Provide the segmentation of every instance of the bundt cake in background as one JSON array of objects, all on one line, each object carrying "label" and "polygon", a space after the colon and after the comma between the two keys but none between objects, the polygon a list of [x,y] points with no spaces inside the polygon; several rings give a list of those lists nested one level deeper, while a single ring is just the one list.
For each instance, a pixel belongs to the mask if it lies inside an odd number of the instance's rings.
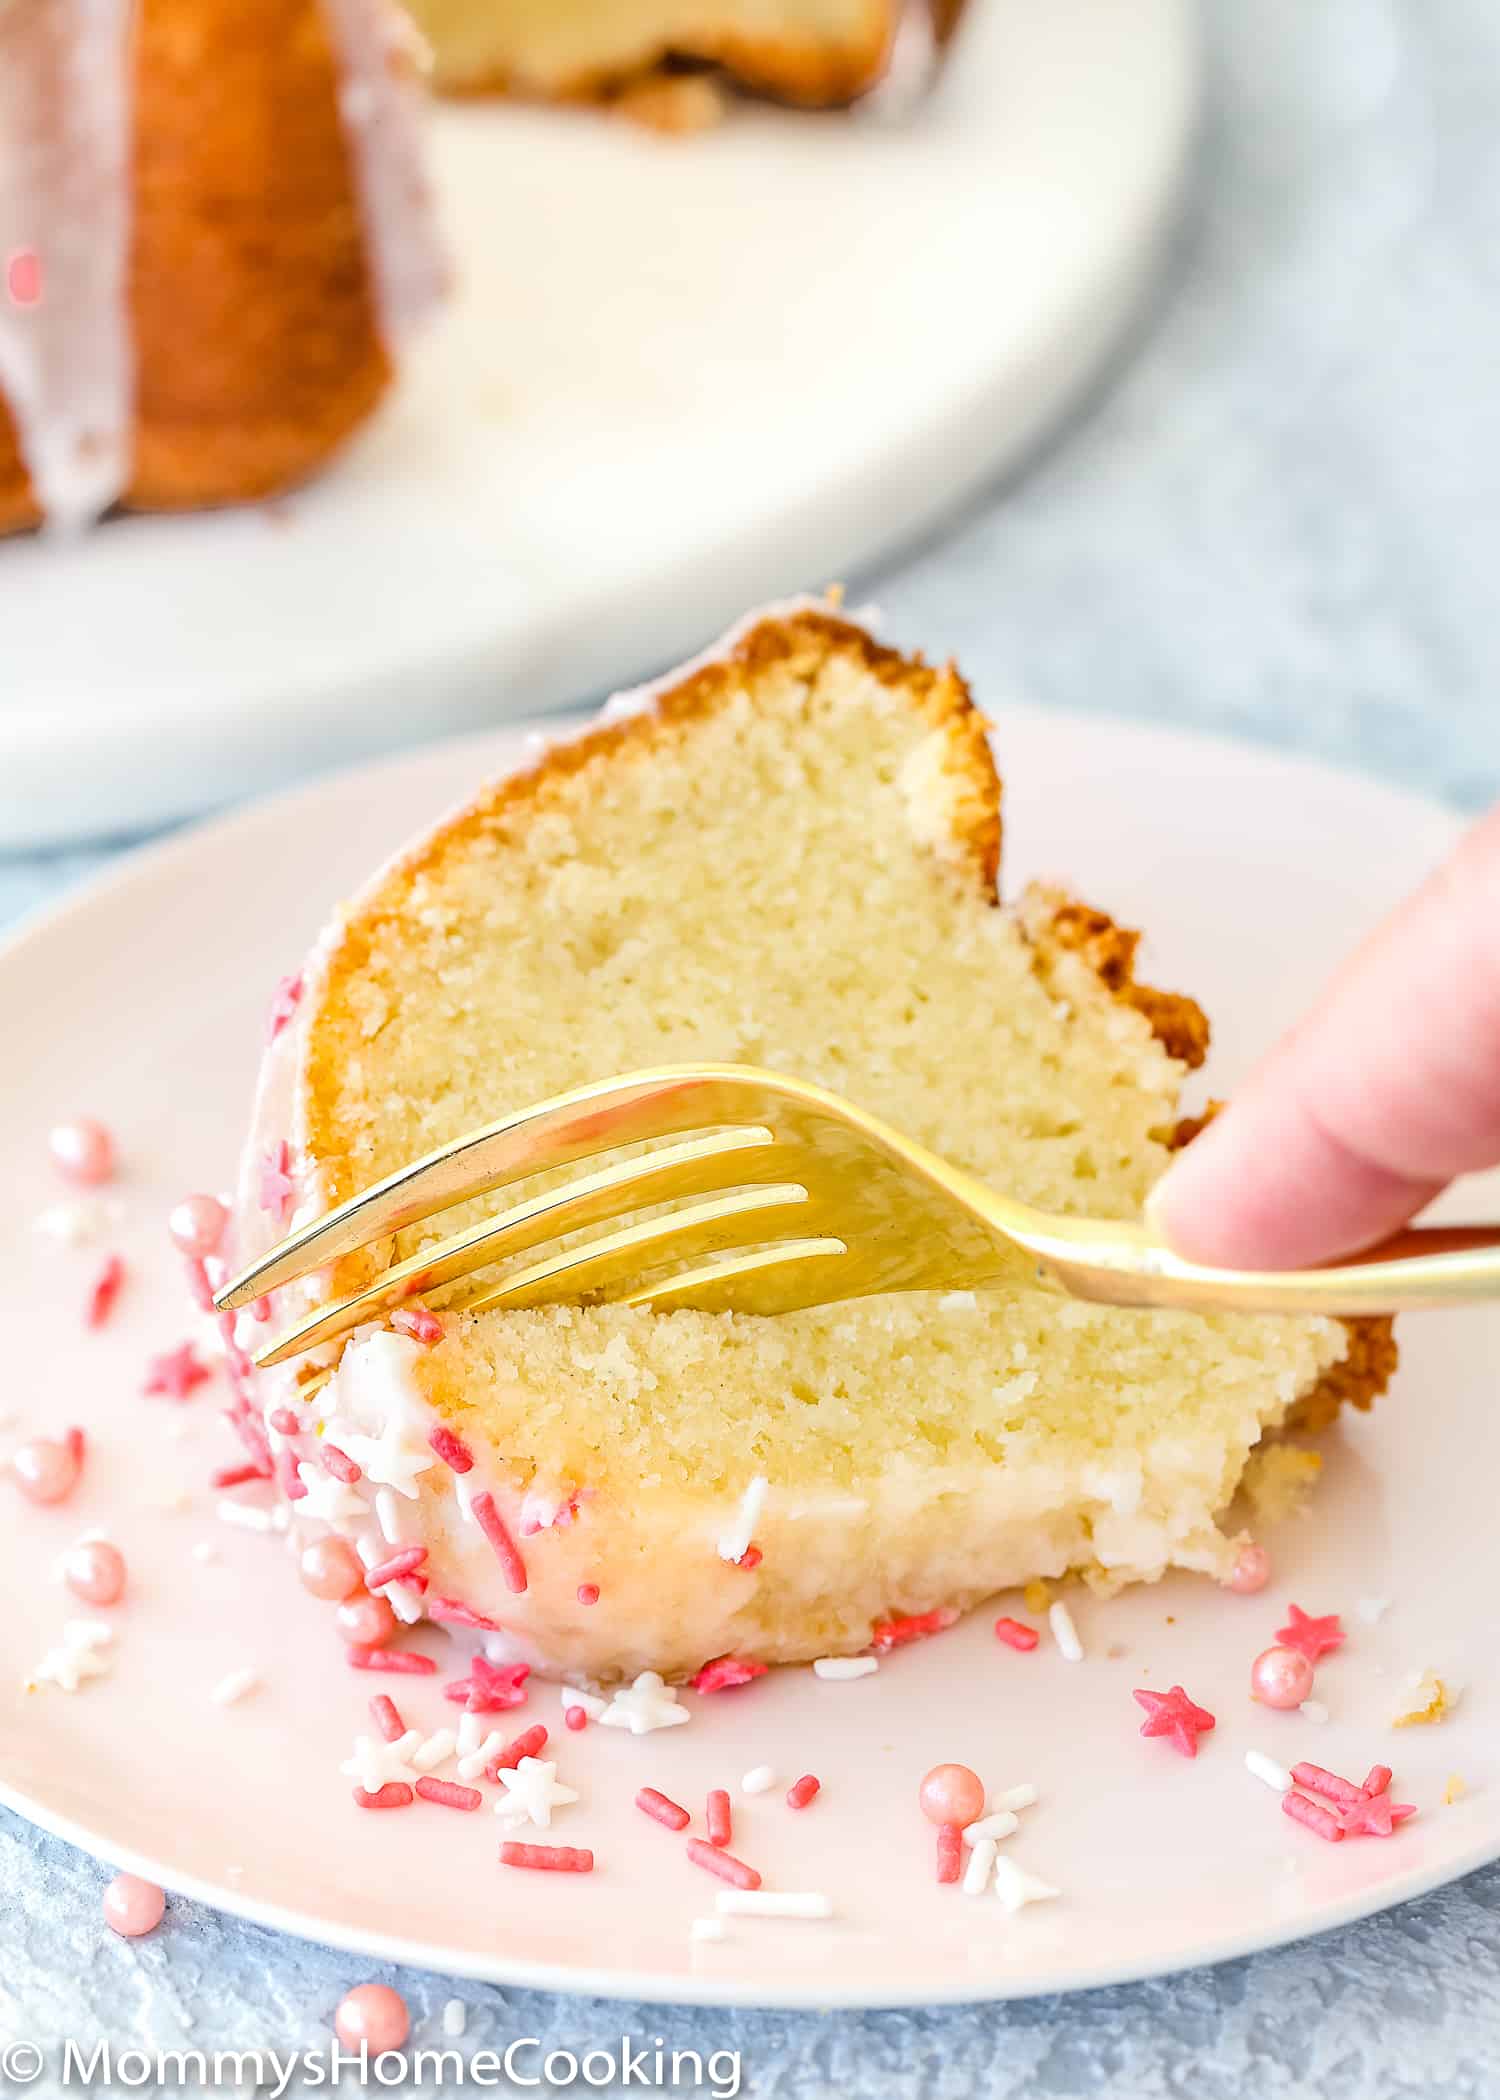
[{"label": "bundt cake in background", "polygon": [[434,52],[435,83],[444,91],[496,91],[541,98],[602,100],[630,94],[672,61],[718,66],[754,90],[809,107],[851,102],[880,83],[902,26],[919,35],[946,36],[963,0],[407,0]]},{"label": "bundt cake in background", "polygon": [[315,471],[370,413],[390,380],[395,354],[442,284],[415,135],[416,38],[384,0],[0,0],[0,530],[85,523],[111,507],[175,510],[261,498]]}]

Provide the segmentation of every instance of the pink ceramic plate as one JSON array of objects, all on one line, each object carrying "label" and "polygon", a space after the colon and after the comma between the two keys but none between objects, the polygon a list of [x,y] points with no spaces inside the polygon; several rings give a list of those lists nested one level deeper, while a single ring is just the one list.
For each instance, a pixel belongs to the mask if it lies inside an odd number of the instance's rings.
[{"label": "pink ceramic plate", "polygon": [[[581,1804],[558,1819],[556,1841],[593,1846],[601,1866],[590,1880],[502,1871],[496,1819],[425,1806],[381,1817],[356,1811],[340,1771],[373,1690],[387,1688],[427,1727],[451,1717],[435,1681],[373,1679],[345,1669],[323,1607],[306,1597],[280,1544],[218,1523],[207,1474],[235,1454],[208,1387],[183,1407],[141,1396],[144,1360],[192,1331],[163,1221],[182,1192],[228,1180],[275,979],[294,966],[326,910],[406,834],[522,749],[517,731],[381,765],[237,816],[143,854],[0,953],[0,1155],[8,1165],[0,1290],[7,1344],[3,1440],[81,1422],[94,1451],[83,1489],[66,1507],[38,1510],[4,1490],[0,1577],[16,1605],[0,1622],[0,1797],[50,1830],[175,1888],[288,1931],[457,1974],[596,1993],[805,2007],[1001,1997],[1114,1981],[1241,1953],[1333,1925],[1416,1893],[1500,1854],[1490,1605],[1500,1574],[1492,1485],[1500,1466],[1500,1315],[1410,1320],[1398,1387],[1373,1415],[1333,1434],[1315,1515],[1270,1535],[1277,1579],[1248,1599],[1188,1579],[1075,1610],[1087,1660],[1001,1648],[986,1613],[846,1684],[798,1672],[692,1705],[693,1725],[637,1739],[612,1729],[565,1735],[556,1691],[540,1685],[516,1721],[547,1720]],[[1016,712],[997,731],[1008,790],[1008,877],[1061,871],[1124,919],[1153,928],[1152,975],[1200,994],[1220,1025],[1212,1082],[1220,1091],[1361,929],[1433,862],[1456,828],[1441,812],[1368,783],[1194,738]],[[971,1762],[995,1789],[1032,1780],[1042,1794],[1008,1849],[1063,1894],[1019,1913],[933,1884],[931,1831],[915,1810],[917,1778],[940,1758]],[[720,1943],[689,1941],[717,1888],[631,1802],[648,1783],[694,1809],[721,1783],[735,1795],[736,1845],[776,1887],[826,1890],[838,1909],[829,1923],[734,1920]],[[95,1525],[120,1543],[133,1570],[112,1673],[73,1696],[20,1684],[77,1608],[49,1572],[59,1550]],[[1251,1747],[1361,1775],[1378,1758],[1422,1812],[1394,1838],[1328,1846],[1292,1825],[1242,1762]],[[52,1120],[86,1110],[114,1126],[124,1155],[123,1220],[92,1249],[47,1243],[32,1223],[61,1193],[43,1143]],[[1291,1601],[1346,1617],[1348,1646],[1319,1671],[1326,1725],[1252,1706],[1247,1671]],[[1139,1736],[1132,1687],[1181,1682],[1220,1719],[1194,1764]],[[1443,1727],[1389,1730],[1403,1675],[1430,1665],[1468,1679],[1466,1702]],[[80,1311],[100,1259],[116,1245],[131,1267],[115,1318],[86,1333]],[[262,1680],[238,1705],[214,1705],[211,1688],[243,1665]],[[806,1770],[823,1778],[819,1801],[794,1815],[783,1788]],[[765,1761],[782,1786],[745,1800],[739,1776]],[[1442,1805],[1453,1772],[1468,1792]]]}]

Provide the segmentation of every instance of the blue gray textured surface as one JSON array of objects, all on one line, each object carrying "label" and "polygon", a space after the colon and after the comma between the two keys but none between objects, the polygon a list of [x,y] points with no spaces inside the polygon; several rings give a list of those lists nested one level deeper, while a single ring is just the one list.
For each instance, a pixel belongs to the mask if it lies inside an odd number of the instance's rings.
[{"label": "blue gray textured surface", "polygon": [[[1500,513],[1500,403],[1495,258],[1500,252],[1500,17],[1487,0],[1211,0],[1209,110],[1199,181],[1166,299],[1130,365],[1021,485],[999,495],[874,585],[894,631],[955,652],[988,702],[1013,692],[1068,707],[1195,724],[1312,751],[1476,808],[1500,791],[1500,638],[1489,536]],[[827,2017],[640,2008],[463,1985],[470,2048],[531,2034],[575,2050],[663,2036],[671,2047],[739,2048],[755,2100],[914,2100],[1316,2096],[1323,2100],[1480,2100],[1500,2092],[1500,1868],[1313,1944],[1151,1984],[1005,2007]],[[134,1945],[100,1931],[98,1865],[0,1813],[0,2039],[110,2038],[117,2047],[289,2048],[319,2043],[338,1997],[366,1966],[189,1905],[173,1905],[170,1930]],[[108,856],[80,853],[0,866],[0,922],[59,893]],[[450,1987],[440,1977],[396,1973],[428,2042]],[[54,2067],[27,2090],[59,2090]]]}]

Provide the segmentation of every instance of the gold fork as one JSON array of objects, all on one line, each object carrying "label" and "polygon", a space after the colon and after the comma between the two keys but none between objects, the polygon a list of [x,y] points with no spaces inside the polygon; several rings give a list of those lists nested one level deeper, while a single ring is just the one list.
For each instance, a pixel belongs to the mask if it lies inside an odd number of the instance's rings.
[{"label": "gold fork", "polygon": [[236,1309],[331,1262],[506,1186],[629,1147],[653,1146],[532,1194],[384,1269],[368,1286],[320,1307],[256,1353],[262,1367],[298,1356],[416,1297],[443,1291],[443,1310],[595,1301],[771,1314],[884,1292],[981,1288],[1002,1282],[1054,1281],[1076,1296],[1116,1305],[1349,1315],[1500,1299],[1500,1227],[1412,1228],[1340,1264],[1293,1272],[1244,1272],[1201,1267],[1175,1256],[1144,1222],[1052,1215],[1006,1197],[841,1097],[807,1082],[746,1066],[682,1063],[581,1086],[452,1141],[300,1228],[226,1285],[216,1304]]}]

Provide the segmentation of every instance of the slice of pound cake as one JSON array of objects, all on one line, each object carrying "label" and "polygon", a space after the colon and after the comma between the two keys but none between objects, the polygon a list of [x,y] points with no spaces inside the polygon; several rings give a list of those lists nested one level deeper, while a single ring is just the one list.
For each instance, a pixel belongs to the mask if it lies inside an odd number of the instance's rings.
[{"label": "slice of pound cake", "polygon": [[[1184,1070],[1202,1059],[1207,1027],[1194,1004],[1135,982],[1132,933],[1052,890],[999,903],[1000,795],[984,724],[957,673],[903,658],[828,611],[806,606],[759,618],[716,654],[491,788],[398,860],[346,911],[280,1004],[240,1206],[240,1255],[448,1139],[573,1084],[671,1060],[736,1060],[802,1075],[842,1092],[999,1186],[1058,1211],[1134,1217],[1171,1155]],[[863,1650],[893,1618],[962,1609],[1009,1585],[1075,1570],[1108,1587],[1182,1567],[1226,1577],[1238,1546],[1218,1523],[1265,1432],[1379,1390],[1394,1360],[1387,1329],[1328,1321],[1132,1312],[1077,1303],[1048,1288],[894,1296],[770,1318],[597,1307],[445,1314],[441,1293],[324,1356],[246,1381],[246,1433],[264,1437],[303,1536],[344,1533],[367,1567],[400,1554],[412,1577],[385,1590],[397,1614],[479,1629],[494,1654],[601,1681],[650,1669],[678,1678],[725,1654],[767,1663]],[[452,1213],[380,1251],[382,1264],[455,1227]],[[289,1323],[306,1299],[286,1289],[248,1339]],[[343,1288],[370,1272],[365,1256],[321,1281]]]}]

